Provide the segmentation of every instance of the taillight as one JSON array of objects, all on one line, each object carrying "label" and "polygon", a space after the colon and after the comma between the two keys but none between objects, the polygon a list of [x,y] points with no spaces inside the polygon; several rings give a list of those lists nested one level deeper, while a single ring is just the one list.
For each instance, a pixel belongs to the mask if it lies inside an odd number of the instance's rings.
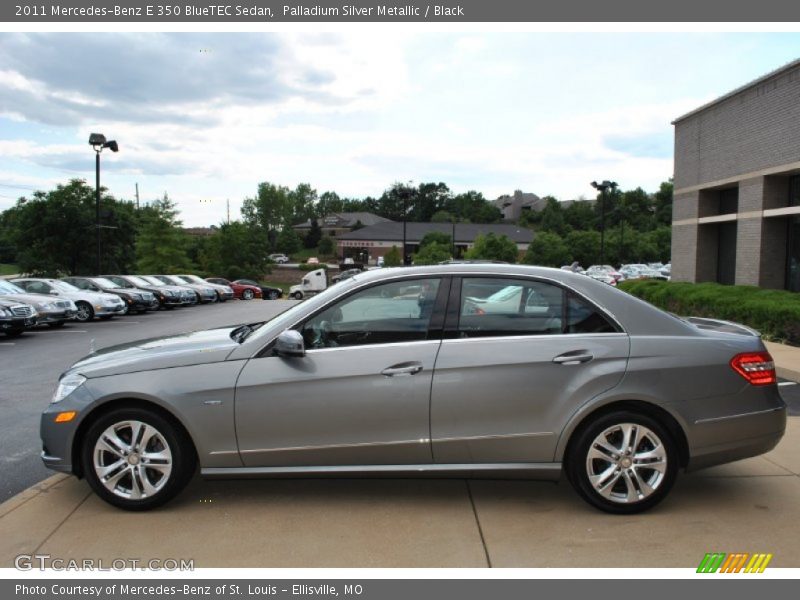
[{"label": "taillight", "polygon": [[756,352],[754,353],[745,353],[739,354],[733,357],[730,362],[731,367],[752,385],[766,385],[775,384],[777,381],[776,373],[773,359],[768,352]]}]

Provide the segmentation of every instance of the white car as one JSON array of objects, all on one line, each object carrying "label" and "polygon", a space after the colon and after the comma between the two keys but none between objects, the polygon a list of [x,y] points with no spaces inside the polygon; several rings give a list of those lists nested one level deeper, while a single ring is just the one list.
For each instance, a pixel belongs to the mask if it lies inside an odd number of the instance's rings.
[{"label": "white car", "polygon": [[105,320],[117,315],[125,314],[127,310],[127,305],[121,298],[113,294],[82,290],[68,283],[54,279],[38,278],[22,278],[12,280],[13,283],[30,293],[34,293],[60,297],[73,301],[77,310],[75,320],[82,322],[90,321],[97,317]]},{"label": "white car", "polygon": [[268,257],[270,261],[279,264],[284,264],[289,262],[289,257],[284,254],[270,254]]}]

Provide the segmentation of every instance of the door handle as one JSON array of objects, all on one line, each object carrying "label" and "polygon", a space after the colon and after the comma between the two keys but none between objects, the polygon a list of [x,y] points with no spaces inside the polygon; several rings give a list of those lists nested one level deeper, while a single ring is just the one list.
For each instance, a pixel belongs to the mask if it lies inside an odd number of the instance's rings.
[{"label": "door handle", "polygon": [[577,351],[575,352],[566,353],[555,357],[552,362],[557,364],[566,365],[574,365],[591,361],[594,358],[592,354],[584,351]]},{"label": "door handle", "polygon": [[413,375],[423,371],[423,366],[419,363],[403,363],[389,367],[381,371],[381,374],[385,376],[390,377],[397,375]]}]

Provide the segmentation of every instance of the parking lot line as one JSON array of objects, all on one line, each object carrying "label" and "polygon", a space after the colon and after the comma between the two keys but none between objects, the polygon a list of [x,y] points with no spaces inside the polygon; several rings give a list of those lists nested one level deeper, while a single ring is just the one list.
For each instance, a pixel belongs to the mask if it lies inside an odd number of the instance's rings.
[{"label": "parking lot line", "polygon": [[86,333],[89,331],[85,330],[84,330],[62,329],[55,329],[51,331],[54,333]]},{"label": "parking lot line", "polygon": [[0,342],[0,346],[13,346],[17,343],[11,342]]}]

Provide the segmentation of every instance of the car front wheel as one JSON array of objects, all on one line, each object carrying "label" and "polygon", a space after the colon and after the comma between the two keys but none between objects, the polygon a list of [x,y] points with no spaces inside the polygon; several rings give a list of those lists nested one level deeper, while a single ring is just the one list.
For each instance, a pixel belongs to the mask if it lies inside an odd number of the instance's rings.
[{"label": "car front wheel", "polygon": [[669,431],[656,420],[646,415],[627,411],[620,411],[601,416],[579,431],[567,458],[567,475],[577,492],[590,504],[607,512],[618,514],[632,514],[650,509],[666,497],[676,479],[678,467],[678,456],[675,443]]},{"label": "car front wheel", "polygon": [[271,290],[268,295],[269,300],[277,300],[280,296],[279,292],[275,290]]},{"label": "car front wheel", "polygon": [[83,471],[90,485],[99,496],[107,502],[119,508],[135,511],[146,510],[162,505],[177,495],[186,486],[194,471],[196,458],[187,436],[167,419],[155,412],[139,408],[119,408],[102,416],[90,426],[84,439],[82,450]]},{"label": "car front wheel", "polygon": [[254,295],[254,294],[253,290],[249,289],[245,289],[242,294],[242,296],[243,300],[247,300],[248,301],[253,299]]},{"label": "car front wheel", "polygon": [[94,316],[94,311],[91,305],[86,302],[80,301],[76,303],[77,309],[76,320],[80,322],[87,322],[93,320]]}]

